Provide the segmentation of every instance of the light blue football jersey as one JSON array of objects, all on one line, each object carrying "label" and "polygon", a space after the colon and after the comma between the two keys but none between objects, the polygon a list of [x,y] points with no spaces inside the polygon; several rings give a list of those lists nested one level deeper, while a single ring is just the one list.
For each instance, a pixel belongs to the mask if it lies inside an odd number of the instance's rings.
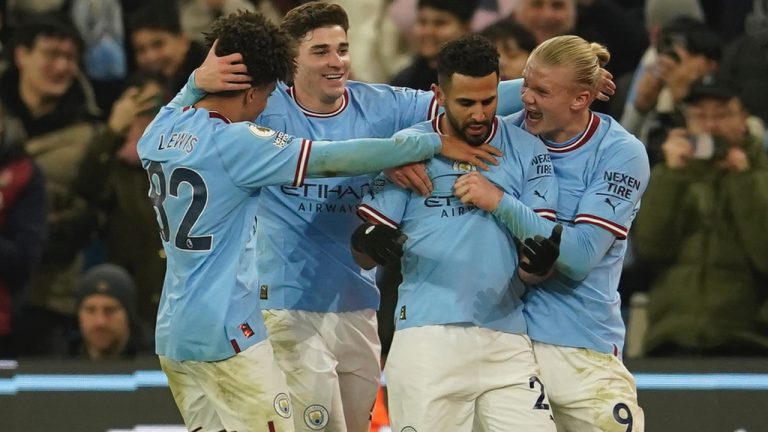
[{"label": "light blue football jersey", "polygon": [[177,360],[213,361],[227,358],[265,339],[266,333],[260,312],[254,218],[260,189],[266,185],[287,184],[297,188],[303,187],[305,177],[335,173],[355,175],[365,172],[377,172],[385,167],[428,158],[438,152],[441,146],[437,134],[418,140],[363,139],[329,143],[298,138],[247,122],[232,123],[219,113],[181,106],[190,102],[186,86],[171,103],[163,108],[146,130],[138,145],[138,152],[151,183],[149,195],[156,212],[167,259],[167,269],[159,307],[156,332],[156,353]]},{"label": "light blue football jersey", "polygon": [[[369,193],[371,175],[342,178],[312,179],[299,188],[288,185],[264,188],[257,212],[257,236],[259,284],[265,287],[261,302],[264,309],[289,309],[319,312],[341,312],[378,308],[379,296],[372,271],[361,270],[354,261],[349,250],[349,237],[358,224],[355,212],[363,196]],[[399,130],[432,118],[440,111],[433,93],[389,86],[349,81],[338,111],[322,114],[306,109],[295,99],[293,88],[282,85],[274,92],[265,111],[256,121],[271,128],[314,139],[334,140],[364,137],[389,137]],[[499,87],[500,108],[512,112],[521,108],[519,93],[521,80],[502,82]]]},{"label": "light blue football jersey", "polygon": [[[525,312],[529,333],[533,340],[556,345],[588,348],[600,352],[621,355],[626,330],[620,314],[620,298],[617,290],[626,247],[626,237],[639,206],[650,176],[648,160],[644,145],[609,116],[592,112],[590,123],[584,133],[565,144],[546,143],[558,181],[559,192],[557,220],[564,225],[558,271],[553,277],[529,290],[525,298]],[[551,230],[552,223],[531,216],[520,204],[506,196],[495,213],[516,235],[528,237],[536,231]],[[509,117],[511,121],[524,127],[524,111]]]},{"label": "light blue football jersey", "polygon": [[[364,219],[398,228],[407,235],[402,262],[403,281],[400,287],[395,319],[397,330],[418,326],[445,324],[471,325],[513,333],[526,333],[521,297],[525,288],[516,276],[518,256],[509,231],[489,213],[470,205],[463,204],[454,196],[453,185],[460,176],[475,170],[474,166],[437,157],[427,162],[427,170],[434,187],[432,195],[426,198],[410,191],[399,188],[384,177],[377,178],[372,197],[365,197],[359,211]],[[487,142],[501,149],[504,154],[499,164],[482,173],[507,193],[533,208],[538,214],[554,219],[557,195],[557,186],[547,150],[541,142],[511,123],[497,117]],[[419,124],[397,134],[408,135],[437,131],[442,114],[432,121]]]}]

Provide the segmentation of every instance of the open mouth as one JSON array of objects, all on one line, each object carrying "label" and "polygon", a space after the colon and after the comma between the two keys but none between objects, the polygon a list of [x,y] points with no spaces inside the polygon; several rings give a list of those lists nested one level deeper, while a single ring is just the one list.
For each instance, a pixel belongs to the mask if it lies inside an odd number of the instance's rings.
[{"label": "open mouth", "polygon": [[540,112],[535,111],[528,109],[526,111],[526,119],[534,121],[540,120],[543,118],[543,114]]},{"label": "open mouth", "polygon": [[472,135],[480,135],[484,134],[487,130],[487,126],[483,125],[471,125],[466,128],[467,132]]},{"label": "open mouth", "polygon": [[323,77],[328,80],[335,81],[339,81],[342,79],[344,75],[342,74],[324,74]]}]

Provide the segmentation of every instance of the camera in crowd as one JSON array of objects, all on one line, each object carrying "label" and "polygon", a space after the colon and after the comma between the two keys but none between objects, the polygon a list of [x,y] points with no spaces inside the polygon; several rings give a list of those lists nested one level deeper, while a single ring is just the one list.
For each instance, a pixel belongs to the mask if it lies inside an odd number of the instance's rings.
[{"label": "camera in crowd", "polygon": [[694,19],[681,17],[674,20],[662,29],[656,44],[657,53],[668,57],[679,63],[682,60],[676,50],[682,49],[693,55],[702,55],[707,58],[712,60],[719,61],[723,50],[723,43],[720,37],[705,24]]}]

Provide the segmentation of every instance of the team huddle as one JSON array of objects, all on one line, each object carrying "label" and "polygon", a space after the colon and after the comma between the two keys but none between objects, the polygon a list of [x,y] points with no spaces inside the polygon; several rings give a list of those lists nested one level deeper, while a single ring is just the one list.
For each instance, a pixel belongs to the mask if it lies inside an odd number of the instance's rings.
[{"label": "team huddle", "polygon": [[381,373],[376,317],[379,300],[374,267],[400,261],[403,275],[395,316],[396,330],[385,371],[392,431],[643,431],[644,421],[633,378],[621,362],[624,334],[617,289],[629,229],[650,176],[644,146],[609,116],[589,111],[591,102],[607,93],[602,67],[610,58],[605,48],[574,36],[557,37],[540,44],[528,59],[522,80],[500,81],[497,48],[482,36],[468,35],[443,45],[437,57],[438,81],[430,92],[348,81],[348,17],[340,6],[312,1],[289,11],[279,29],[257,13],[241,13],[218,19],[207,36],[212,51],[178,95],[160,111],[139,142],[138,151],[150,179],[150,193],[168,260],[156,331],[156,351],[186,426],[193,431],[367,431]]}]

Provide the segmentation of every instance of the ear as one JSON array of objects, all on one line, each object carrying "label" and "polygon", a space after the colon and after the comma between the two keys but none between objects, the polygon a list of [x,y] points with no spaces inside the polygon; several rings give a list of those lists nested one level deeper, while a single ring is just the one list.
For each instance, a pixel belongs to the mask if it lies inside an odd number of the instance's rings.
[{"label": "ear", "polygon": [[13,53],[14,57],[14,61],[16,65],[19,70],[23,70],[26,58],[28,58],[30,53],[30,49],[24,46],[19,46],[15,48]]},{"label": "ear", "polygon": [[572,111],[579,111],[588,108],[593,100],[592,94],[587,89],[579,89],[572,100],[570,107]]},{"label": "ear", "polygon": [[440,85],[432,83],[434,84],[431,85],[431,89],[434,94],[439,106],[445,106],[445,95]]}]

